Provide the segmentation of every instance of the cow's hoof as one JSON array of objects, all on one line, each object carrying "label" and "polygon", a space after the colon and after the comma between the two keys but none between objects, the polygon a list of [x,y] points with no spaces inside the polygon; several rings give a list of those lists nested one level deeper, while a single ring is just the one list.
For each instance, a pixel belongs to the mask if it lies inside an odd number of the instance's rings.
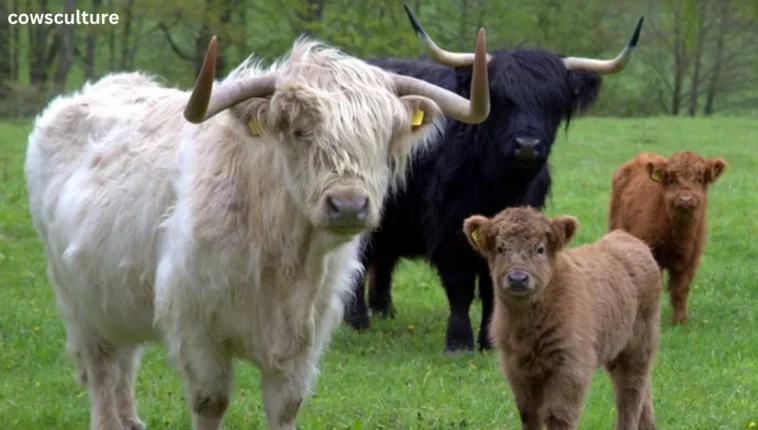
[{"label": "cow's hoof", "polygon": [[368,315],[349,315],[344,318],[344,322],[349,326],[355,330],[360,332],[366,330],[370,328],[370,321]]}]

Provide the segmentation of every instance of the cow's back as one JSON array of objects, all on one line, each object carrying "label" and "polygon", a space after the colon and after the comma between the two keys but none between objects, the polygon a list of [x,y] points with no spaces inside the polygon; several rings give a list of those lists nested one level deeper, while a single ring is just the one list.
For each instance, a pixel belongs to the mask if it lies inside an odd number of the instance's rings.
[{"label": "cow's back", "polygon": [[[187,95],[175,90],[161,88],[139,73],[122,73],[108,76],[73,95],[57,97],[38,117],[29,140],[25,169],[29,188],[30,210],[47,253],[56,288],[64,289],[69,300],[82,310],[81,315],[106,331],[113,327],[113,337],[129,337],[135,334],[119,331],[115,327],[132,328],[134,332],[151,330],[150,326],[136,327],[135,321],[152,321],[152,287],[161,235],[160,224],[175,202],[174,180],[177,169],[177,151],[181,136],[181,111]],[[104,322],[115,321],[111,328]],[[177,103],[165,102],[173,98]]]}]

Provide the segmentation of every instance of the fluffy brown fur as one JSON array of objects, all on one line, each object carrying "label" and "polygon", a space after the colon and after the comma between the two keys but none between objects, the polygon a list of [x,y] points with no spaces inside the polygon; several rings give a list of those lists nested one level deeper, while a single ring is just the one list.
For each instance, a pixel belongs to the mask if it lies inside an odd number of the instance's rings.
[{"label": "fluffy brown fur", "polygon": [[572,216],[560,216],[551,220],[533,208],[508,208],[492,218],[476,215],[464,220],[464,232],[473,247],[488,260],[495,293],[495,307],[489,335],[499,354],[502,372],[512,388],[524,430],[541,430],[544,423],[551,429],[576,429],[591,378],[599,365],[605,365],[616,388],[617,430],[655,430],[651,388],[651,377],[659,336],[659,304],[661,289],[661,276],[650,250],[643,242],[622,231],[611,232],[595,243],[568,250],[564,249],[578,228],[578,221]]},{"label": "fluffy brown fur", "polygon": [[677,325],[688,319],[687,298],[701,258],[706,238],[707,198],[708,187],[718,179],[727,168],[727,164],[721,157],[708,160],[692,152],[678,152],[667,159],[655,154],[643,152],[619,168],[613,177],[609,216],[609,230],[622,229],[641,239],[651,247],[653,254],[661,269],[669,272],[668,286],[673,313],[672,322]]}]

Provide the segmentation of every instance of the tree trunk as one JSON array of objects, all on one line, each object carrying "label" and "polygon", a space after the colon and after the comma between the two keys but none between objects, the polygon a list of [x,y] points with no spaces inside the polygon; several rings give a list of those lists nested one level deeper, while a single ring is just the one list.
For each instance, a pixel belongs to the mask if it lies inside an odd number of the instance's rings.
[{"label": "tree trunk", "polygon": [[0,2],[0,84],[10,80],[12,76],[11,43],[11,26],[8,20],[9,11],[6,6],[5,2]]},{"label": "tree trunk", "polygon": [[706,116],[711,116],[715,110],[715,101],[717,94],[723,63],[725,39],[730,20],[728,19],[729,11],[729,7],[728,2],[724,1],[721,5],[718,16],[718,32],[716,40],[716,45],[714,55],[714,61],[709,83],[706,94],[706,101],[703,113]]},{"label": "tree trunk", "polygon": [[[66,80],[73,61],[75,24],[70,25],[65,23],[56,28],[56,37],[60,38],[60,52],[57,67],[54,76],[55,88],[57,93],[61,93],[65,91]],[[76,5],[76,0],[64,0],[63,13],[67,15],[74,12]]]},{"label": "tree trunk", "polygon": [[[93,80],[95,76],[95,68],[97,39],[98,33],[95,25],[92,25],[86,39],[86,56],[84,68],[85,78],[87,80]],[[92,0],[92,13],[99,13],[99,10],[102,0]]]},{"label": "tree trunk", "polygon": [[129,54],[132,25],[133,10],[134,0],[128,0],[124,9],[124,29],[121,38],[121,52],[119,64],[119,68],[122,70],[128,70],[128,63],[130,56]]},{"label": "tree trunk", "polygon": [[[20,37],[20,26],[16,25],[12,29],[13,48],[12,57],[12,75],[11,77],[14,81],[19,79],[19,69]],[[12,13],[19,14],[19,9],[18,0],[12,0]]]},{"label": "tree trunk", "polygon": [[690,95],[688,114],[692,117],[696,116],[699,97],[699,88],[701,81],[701,74],[703,47],[705,41],[705,37],[708,31],[708,26],[705,22],[706,16],[706,1],[700,0],[699,4],[698,21],[698,29],[697,38],[694,56],[694,66],[693,75],[691,80]]},{"label": "tree trunk", "polygon": [[[29,48],[28,53],[30,67],[29,70],[29,77],[30,83],[41,91],[43,91],[48,78],[47,64],[55,58],[50,58],[48,51],[48,40],[50,32],[50,26],[43,24],[37,25],[28,25]],[[40,8],[34,12],[42,13],[48,13],[47,0],[39,0]],[[26,5],[26,10],[30,11],[34,11],[31,0],[27,0]],[[53,45],[50,49],[50,53],[55,55],[55,41],[53,41]]]},{"label": "tree trunk", "polygon": [[[112,71],[116,71],[116,49],[115,45],[116,35],[116,25],[110,25],[108,32],[108,40],[109,64],[108,70]],[[113,0],[108,0],[108,13],[113,15],[114,11]]]},{"label": "tree trunk", "polygon": [[674,84],[672,93],[671,108],[671,115],[676,116],[679,114],[681,108],[684,71],[684,49],[681,32],[682,19],[681,17],[682,13],[677,6],[674,11],[675,16],[673,32],[674,34]]},{"label": "tree trunk", "polygon": [[297,20],[295,25],[293,26],[296,34],[300,35],[300,34],[312,36],[311,24],[317,22],[321,21],[326,1],[327,0],[304,0],[305,4],[298,9],[305,9],[304,11],[300,10],[297,13]]}]

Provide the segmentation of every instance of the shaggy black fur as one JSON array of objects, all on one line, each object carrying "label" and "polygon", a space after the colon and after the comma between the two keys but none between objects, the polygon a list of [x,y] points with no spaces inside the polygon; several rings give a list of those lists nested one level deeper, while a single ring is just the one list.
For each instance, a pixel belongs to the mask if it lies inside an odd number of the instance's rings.
[{"label": "shaggy black fur", "polygon": [[[462,233],[463,220],[474,213],[492,217],[503,208],[527,204],[542,210],[550,191],[551,179],[548,158],[561,122],[568,127],[572,118],[593,104],[601,88],[602,78],[596,73],[566,70],[559,55],[540,49],[496,50],[488,67],[492,113],[482,124],[471,125],[448,119],[444,133],[432,148],[416,156],[410,169],[407,188],[386,201],[380,227],[364,238],[364,262],[370,276],[369,306],[373,311],[386,315],[394,315],[391,293],[392,272],[400,257],[424,257],[436,268],[446,292],[450,310],[445,347],[448,352],[475,349],[468,309],[474,298],[477,277],[483,309],[478,339],[481,349],[489,349],[488,327],[493,305],[492,283],[485,260],[475,254]],[[390,58],[375,58],[368,61],[386,70],[419,78],[446,88],[468,98],[472,75],[472,67],[449,68],[427,60],[409,60]],[[368,328],[369,318],[364,297],[365,281],[361,278],[354,286],[355,296],[346,308],[345,321],[357,330]],[[536,157],[528,161],[516,159],[516,138],[540,139]]]}]

